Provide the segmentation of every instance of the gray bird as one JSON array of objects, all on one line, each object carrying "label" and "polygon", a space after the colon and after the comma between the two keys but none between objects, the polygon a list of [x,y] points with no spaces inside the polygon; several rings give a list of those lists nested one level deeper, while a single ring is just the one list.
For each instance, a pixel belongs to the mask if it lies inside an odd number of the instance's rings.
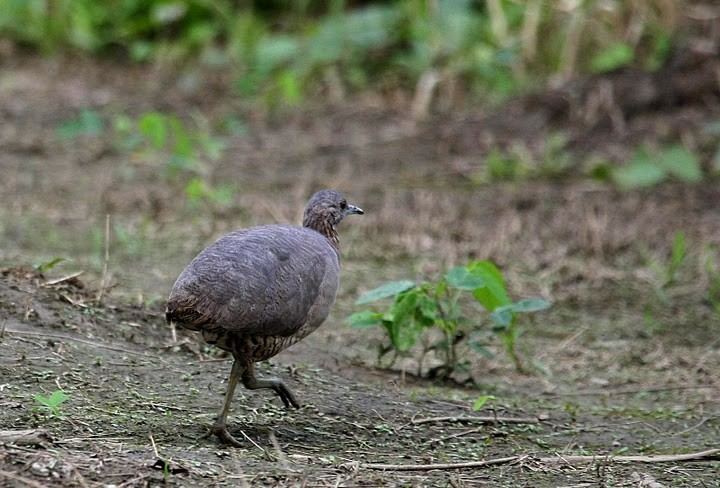
[{"label": "gray bird", "polygon": [[227,416],[238,379],[249,389],[269,388],[275,391],[286,407],[300,408],[295,396],[280,379],[256,379],[254,363],[268,359],[310,334],[325,320],[335,299],[339,284],[340,265],[339,240],[336,228],[346,215],[365,213],[361,208],[349,204],[340,192],[323,189],[312,196],[304,210],[303,227],[284,225],[264,225],[236,231],[224,236],[198,254],[177,278],[169,297],[166,310],[166,320],[187,329],[201,332],[207,342],[231,353],[234,358],[223,406],[212,429],[221,441],[236,446],[242,446],[227,430]]}]

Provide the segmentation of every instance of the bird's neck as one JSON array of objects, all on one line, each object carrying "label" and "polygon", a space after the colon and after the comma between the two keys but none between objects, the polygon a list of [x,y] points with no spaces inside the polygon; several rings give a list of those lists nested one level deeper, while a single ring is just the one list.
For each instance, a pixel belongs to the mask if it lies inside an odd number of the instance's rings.
[{"label": "bird's neck", "polygon": [[310,219],[306,218],[303,223],[304,227],[312,229],[326,237],[330,243],[339,254],[340,247],[339,240],[339,236],[334,226],[330,224],[327,220],[321,219]]}]

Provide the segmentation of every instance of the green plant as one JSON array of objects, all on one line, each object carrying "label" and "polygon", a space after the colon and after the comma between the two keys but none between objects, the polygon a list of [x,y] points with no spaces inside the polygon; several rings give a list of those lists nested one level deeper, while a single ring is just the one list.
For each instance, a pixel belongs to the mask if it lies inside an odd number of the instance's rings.
[{"label": "green plant", "polygon": [[59,257],[55,257],[49,260],[39,263],[35,265],[35,269],[40,273],[45,273],[51,270],[63,262],[68,260],[65,258]]},{"label": "green plant", "polygon": [[668,259],[659,259],[647,258],[649,266],[655,274],[658,285],[658,291],[661,295],[663,290],[676,283],[678,272],[685,261],[687,257],[687,246],[684,232],[679,231],[674,234],[670,255]]},{"label": "green plant", "polygon": [[55,390],[48,396],[38,394],[33,397],[35,401],[39,404],[40,408],[47,411],[53,416],[60,416],[60,406],[71,397],[61,390]]},{"label": "green plant", "polygon": [[663,286],[667,287],[676,281],[677,273],[687,256],[687,250],[685,234],[679,231],[675,233],[672,245],[670,259],[666,268],[665,279]]},{"label": "green plant", "polygon": [[679,144],[663,148],[656,152],[650,152],[643,148],[639,149],[629,163],[622,167],[614,168],[611,173],[614,182],[622,189],[626,190],[630,189],[654,186],[672,177],[688,183],[696,183],[702,179],[702,171],[696,155]]},{"label": "green plant", "polygon": [[154,111],[143,113],[136,121],[125,115],[115,117],[114,123],[117,145],[121,150],[135,152],[140,158],[153,162],[159,160],[164,161],[164,173],[170,179],[182,179],[184,183],[184,192],[189,203],[196,204],[205,201],[222,206],[227,205],[232,201],[234,190],[230,185],[221,185],[213,186],[208,180],[208,163],[212,163],[220,159],[225,148],[225,142],[211,133],[207,120],[198,115],[193,118],[193,124],[187,124],[174,115]]},{"label": "green plant", "polygon": [[634,49],[627,42],[616,42],[602,49],[591,59],[590,64],[591,71],[597,73],[602,73],[615,70],[631,63],[634,57]]},{"label": "green plant", "polygon": [[716,314],[720,316],[720,269],[714,257],[714,254],[708,254],[705,262],[705,266],[708,279],[707,299],[713,308]]},{"label": "green plant", "polygon": [[96,136],[101,134],[104,130],[104,122],[100,114],[92,110],[85,109],[81,111],[77,117],[63,122],[58,126],[57,131],[58,136],[62,139],[72,139],[84,135]]},{"label": "green plant", "polygon": [[134,127],[131,126],[130,141],[135,141],[141,151],[147,152],[150,157],[160,157],[165,160],[166,170],[169,176],[174,176],[183,171],[197,173],[204,171],[202,159],[216,160],[222,152],[222,144],[203,131],[190,129],[181,119],[174,115],[157,112],[146,112],[139,117]]},{"label": "green plant", "polygon": [[197,204],[203,201],[207,201],[222,206],[229,205],[232,201],[234,194],[233,186],[227,185],[220,185],[214,186],[210,184],[205,180],[199,177],[194,177],[187,182],[185,186],[185,194],[188,200],[192,204]]},{"label": "green plant", "polygon": [[569,152],[566,148],[567,144],[567,136],[561,132],[553,132],[548,135],[539,154],[534,153],[523,144],[514,144],[507,149],[501,149],[497,147],[492,148],[485,158],[484,171],[473,176],[473,180],[477,183],[482,183],[500,181],[515,181],[533,178],[558,178],[564,176],[571,168],[573,161]]},{"label": "green plant", "polygon": [[521,159],[516,157],[512,154],[506,154],[495,148],[490,151],[485,160],[487,177],[486,180],[491,181],[514,181],[518,179],[527,172],[527,168]]},{"label": "green plant", "polygon": [[487,404],[493,401],[497,400],[497,397],[490,395],[482,395],[475,399],[473,403],[472,410],[475,411],[479,411],[483,409]]},{"label": "green plant", "polygon": [[381,326],[384,330],[389,343],[382,346],[379,352],[379,359],[389,352],[394,352],[393,361],[399,355],[407,355],[419,340],[423,339],[418,364],[418,372],[422,374],[423,358],[431,351],[437,351],[442,358],[441,372],[443,376],[449,376],[453,371],[466,366],[465,361],[460,361],[457,351],[458,345],[466,341],[469,347],[482,354],[488,354],[484,344],[476,338],[483,328],[478,316],[469,316],[467,303],[462,301],[463,295],[469,292],[477,303],[490,313],[489,319],[493,324],[492,331],[500,337],[506,351],[518,369],[522,371],[522,365],[516,350],[516,343],[520,333],[516,314],[544,310],[550,305],[547,301],[537,298],[513,302],[509,297],[502,274],[491,261],[476,261],[464,266],[459,266],[451,269],[440,279],[434,282],[414,282],[405,280],[387,283],[360,296],[355,304],[362,305],[393,297],[393,302],[386,311],[364,310],[352,314],[348,320],[353,327]]},{"label": "green plant", "polygon": [[568,141],[567,135],[561,132],[551,132],[548,136],[544,144],[542,156],[538,164],[538,173],[543,176],[549,178],[559,178],[565,175],[570,170],[572,163],[572,158],[570,152],[566,149]]},{"label": "green plant", "polygon": [[[666,59],[678,25],[667,19],[677,19],[675,3],[664,0],[639,0],[629,9],[626,2],[559,2],[495,0],[488,2],[465,0],[409,0],[352,2],[307,0],[300,2],[212,0],[129,0],[106,2],[91,0],[5,0],[0,3],[0,37],[50,53],[66,50],[77,50],[101,55],[119,50],[136,62],[194,60],[206,65],[227,65],[235,74],[240,92],[270,105],[302,103],[308,97],[334,93],[340,96],[348,89],[382,88],[391,83],[394,88],[415,89],[425,73],[438,73],[438,87],[451,87],[492,100],[505,97],[554,75],[581,71],[604,72],[631,64],[656,70]],[[630,37],[626,26],[633,25]]]}]

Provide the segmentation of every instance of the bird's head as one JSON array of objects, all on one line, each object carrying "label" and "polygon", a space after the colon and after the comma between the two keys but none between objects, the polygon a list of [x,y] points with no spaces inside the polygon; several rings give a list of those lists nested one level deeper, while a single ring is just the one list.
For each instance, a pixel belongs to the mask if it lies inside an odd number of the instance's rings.
[{"label": "bird's head", "polygon": [[310,199],[305,209],[303,221],[303,225],[325,233],[324,230],[334,229],[346,216],[354,214],[364,214],[363,210],[355,205],[349,204],[345,198],[340,192],[333,190],[321,190],[314,194]]}]

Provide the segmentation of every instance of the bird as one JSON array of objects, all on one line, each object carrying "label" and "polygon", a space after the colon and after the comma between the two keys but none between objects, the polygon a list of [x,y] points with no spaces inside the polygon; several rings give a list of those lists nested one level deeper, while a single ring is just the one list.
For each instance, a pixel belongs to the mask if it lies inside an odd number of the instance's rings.
[{"label": "bird", "polygon": [[200,252],[179,275],[170,292],[165,313],[166,322],[188,330],[201,332],[204,341],[232,354],[233,360],[223,405],[210,431],[223,443],[238,447],[243,447],[227,430],[227,418],[236,386],[240,380],[247,389],[272,389],[287,408],[301,406],[295,395],[279,378],[256,378],[255,363],[266,360],[306,337],[325,321],[335,300],[339,285],[340,269],[340,244],[337,227],[346,216],[365,213],[362,209],[349,203],[340,191],[325,189],[313,194],[305,207],[302,226],[278,224],[256,226],[228,233]]}]

